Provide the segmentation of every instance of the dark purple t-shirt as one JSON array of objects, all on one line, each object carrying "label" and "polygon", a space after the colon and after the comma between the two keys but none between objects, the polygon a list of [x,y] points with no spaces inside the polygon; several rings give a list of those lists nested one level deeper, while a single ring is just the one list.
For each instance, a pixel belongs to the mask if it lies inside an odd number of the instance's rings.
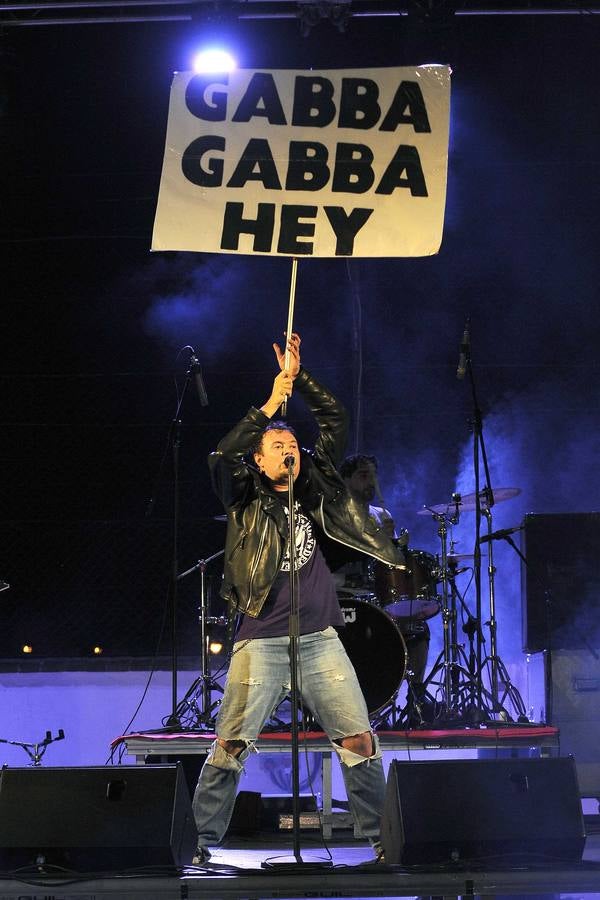
[{"label": "dark purple t-shirt", "polygon": [[[296,515],[296,568],[298,579],[298,603],[301,635],[323,630],[330,625],[343,626],[344,621],[336,593],[334,580],[316,540],[315,528],[296,501],[295,507]],[[288,634],[290,601],[289,580],[289,541],[282,565],[258,618],[244,616],[235,640],[245,640],[255,638],[283,636]],[[283,503],[285,511],[289,521],[289,510]]]}]

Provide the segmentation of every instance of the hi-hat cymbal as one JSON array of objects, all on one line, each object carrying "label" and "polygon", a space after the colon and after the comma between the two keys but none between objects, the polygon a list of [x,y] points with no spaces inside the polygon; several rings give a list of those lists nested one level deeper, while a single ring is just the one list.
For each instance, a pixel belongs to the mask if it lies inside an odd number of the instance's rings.
[{"label": "hi-hat cymbal", "polygon": [[[429,506],[429,504],[416,512],[420,515],[452,513],[458,504],[459,512],[475,511],[476,505],[477,493],[472,493],[465,495],[457,495],[457,501],[451,498],[448,502]],[[496,488],[493,490],[494,502],[496,503],[511,499],[521,493],[521,488],[509,487],[507,488]],[[487,491],[480,491],[481,504],[482,508],[488,508],[487,495]]]}]

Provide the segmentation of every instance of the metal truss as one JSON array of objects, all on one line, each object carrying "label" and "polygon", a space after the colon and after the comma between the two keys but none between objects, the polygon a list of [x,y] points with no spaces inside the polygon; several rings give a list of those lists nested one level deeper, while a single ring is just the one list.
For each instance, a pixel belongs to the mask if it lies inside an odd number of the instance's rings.
[{"label": "metal truss", "polygon": [[600,2],[583,2],[579,0],[511,2],[476,0],[377,0],[47,0],[38,3],[25,0],[13,0],[13,2],[0,2],[0,28],[17,27],[36,27],[57,25],[116,24],[151,22],[189,22],[222,16],[243,19],[302,19],[309,10],[323,18],[378,17],[410,17],[426,24],[458,16],[577,16],[596,15],[600,13]]}]

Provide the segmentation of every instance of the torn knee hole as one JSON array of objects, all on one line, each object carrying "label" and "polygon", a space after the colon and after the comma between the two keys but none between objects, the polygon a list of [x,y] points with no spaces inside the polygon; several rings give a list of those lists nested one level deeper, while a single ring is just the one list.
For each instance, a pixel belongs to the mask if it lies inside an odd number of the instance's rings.
[{"label": "torn knee hole", "polygon": [[229,741],[218,739],[218,744],[228,753],[233,756],[238,757],[248,745],[245,741],[239,740]]},{"label": "torn knee hole", "polygon": [[345,749],[368,758],[374,755],[376,750],[375,742],[373,736],[370,732],[364,732],[357,735],[348,736],[339,740],[338,743]]}]

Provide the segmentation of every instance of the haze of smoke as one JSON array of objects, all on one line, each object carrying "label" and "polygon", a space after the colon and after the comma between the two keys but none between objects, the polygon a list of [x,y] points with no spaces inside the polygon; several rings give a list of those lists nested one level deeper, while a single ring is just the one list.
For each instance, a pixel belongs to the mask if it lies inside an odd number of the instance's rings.
[{"label": "haze of smoke", "polygon": [[[553,377],[524,394],[507,401],[485,420],[484,433],[493,488],[518,487],[522,492],[516,497],[493,507],[493,530],[521,525],[526,513],[586,513],[600,509],[600,435],[598,410],[572,410],[573,387]],[[518,678],[522,689],[527,682],[522,648],[522,619],[521,562],[513,547],[501,539],[493,544],[494,563],[496,567],[495,588],[499,656]],[[574,615],[591,646],[600,646],[600,625],[597,614],[598,596],[583,603],[573,597]],[[459,552],[472,552],[475,534],[475,514],[462,513],[460,523],[453,531]],[[464,495],[474,491],[471,443],[465,444],[458,472],[456,489]],[[483,622],[488,621],[489,597],[487,578],[487,557],[482,562],[482,592]],[[519,536],[517,532],[512,538],[519,547]],[[548,555],[552,559],[553,547],[548,546]],[[469,604],[475,603],[472,590]],[[483,520],[482,533],[488,528]]]}]

